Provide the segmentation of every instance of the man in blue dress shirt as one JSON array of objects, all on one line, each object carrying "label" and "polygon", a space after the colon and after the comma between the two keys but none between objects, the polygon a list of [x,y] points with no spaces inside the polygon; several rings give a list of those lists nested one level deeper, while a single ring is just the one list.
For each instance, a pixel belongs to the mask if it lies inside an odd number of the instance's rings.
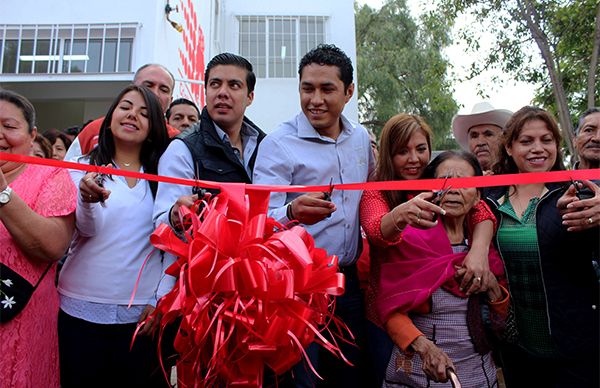
[{"label": "man in blue dress shirt", "polygon": [[[301,112],[282,124],[261,143],[254,170],[254,183],[274,185],[327,185],[331,182],[335,184],[365,182],[374,168],[374,160],[368,133],[362,126],[347,119],[341,112],[354,93],[352,62],[346,54],[335,45],[320,45],[305,55],[299,65]],[[364,348],[365,326],[364,308],[356,270],[356,263],[361,251],[360,241],[359,206],[361,191],[356,190],[344,191],[334,191],[330,199],[323,192],[303,193],[271,193],[268,215],[284,224],[294,219],[303,224],[314,238],[317,246],[326,249],[329,254],[339,256],[340,271],[346,275],[346,293],[337,299],[335,314],[343,320],[355,336],[358,345]],[[350,366],[339,359],[323,359],[319,368],[319,348],[313,343],[307,351],[312,362],[321,376],[325,377],[327,385],[348,387],[364,386],[360,379],[366,374],[363,369],[362,349],[352,346],[342,346],[343,353],[355,366]],[[317,380],[307,366],[301,363],[294,370],[294,386],[314,386]]]}]

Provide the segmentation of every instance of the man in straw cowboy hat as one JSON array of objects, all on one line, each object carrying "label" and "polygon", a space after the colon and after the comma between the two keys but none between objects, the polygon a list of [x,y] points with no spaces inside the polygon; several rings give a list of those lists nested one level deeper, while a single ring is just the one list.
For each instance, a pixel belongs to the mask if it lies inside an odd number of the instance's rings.
[{"label": "man in straw cowboy hat", "polygon": [[513,112],[505,109],[495,109],[488,101],[475,104],[470,114],[456,115],[452,121],[452,127],[455,138],[459,145],[465,150],[475,155],[484,171],[491,170],[492,166],[495,162],[497,157],[504,126],[511,116]]}]

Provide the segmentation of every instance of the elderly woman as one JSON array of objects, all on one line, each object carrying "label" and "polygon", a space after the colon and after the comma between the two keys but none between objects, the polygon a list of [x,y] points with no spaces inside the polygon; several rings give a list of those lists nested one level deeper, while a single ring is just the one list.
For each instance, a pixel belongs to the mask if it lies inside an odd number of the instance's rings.
[{"label": "elderly woman", "polygon": [[[116,375],[120,377],[119,384],[125,386],[149,386],[163,378],[158,368],[156,345],[152,339],[152,324],[143,325],[132,347],[132,339],[137,327],[153,310],[158,298],[170,290],[171,284],[159,289],[167,264],[149,242],[149,237],[153,230],[152,211],[158,183],[128,177],[104,175],[74,171],[70,174],[79,189],[76,216],[77,233],[60,274],[58,290],[61,296],[59,320],[61,383],[64,388],[88,386],[92,381],[96,387],[114,385]],[[78,162],[94,165],[110,165],[122,171],[156,173],[159,158],[168,143],[166,126],[157,97],[146,87],[130,85],[117,96],[102,123],[98,146]]]},{"label": "elderly woman", "polygon": [[[563,222],[557,204],[574,189],[562,183],[535,183],[524,185],[514,185],[496,188],[490,191],[486,198],[497,216],[499,224],[496,243],[505,263],[513,305],[518,338],[503,348],[501,354],[507,387],[599,387],[599,285],[592,263],[596,259],[600,243],[600,233],[597,227],[582,231],[572,231],[567,223]],[[495,172],[499,174],[555,171],[563,169],[560,149],[561,137],[556,120],[543,109],[528,106],[516,111],[507,124],[500,156]]]},{"label": "elderly woman", "polygon": [[[383,329],[374,307],[380,295],[378,288],[380,266],[391,256],[396,254],[396,246],[402,239],[402,231],[408,225],[420,228],[430,228],[436,226],[435,218],[444,210],[430,201],[434,195],[430,192],[425,193],[401,191],[384,191],[372,190],[364,192],[361,202],[360,215],[361,224],[369,241],[370,249],[370,278],[366,298],[366,307],[368,322],[369,348],[376,381],[375,385],[381,384],[393,346],[392,342]],[[426,122],[419,116],[404,113],[393,116],[385,125],[381,133],[380,150],[374,179],[378,181],[413,180],[419,179],[430,160],[432,131]],[[489,286],[492,278],[487,261],[489,246],[493,236],[494,217],[485,204],[479,203],[467,218],[474,233],[471,249],[457,274],[461,281],[460,285],[467,293],[484,292]]]},{"label": "elderly woman", "polygon": [[[57,261],[62,257],[68,246],[74,227],[74,214],[76,202],[76,190],[66,170],[4,161],[0,161],[0,263],[4,266],[0,270],[1,293],[0,303],[0,385],[8,387],[59,387],[57,318],[59,301],[54,282]],[[35,126],[35,111],[30,102],[18,94],[0,89],[0,152],[19,155],[30,155],[37,130]],[[19,300],[13,293],[20,277],[35,288],[29,300],[15,317],[9,320],[10,311],[20,309]]]},{"label": "elderly woman", "polygon": [[[502,278],[503,268],[501,261],[495,250],[490,249],[489,266],[493,275],[487,293],[468,296],[461,288],[454,274],[463,262],[472,240],[472,234],[467,225],[467,215],[480,200],[480,192],[474,188],[451,189],[440,198],[440,207],[445,211],[437,225],[429,229],[420,229],[408,225],[402,234],[402,240],[397,246],[396,254],[381,266],[380,283],[380,296],[376,305],[380,317],[396,346],[388,365],[384,387],[430,387],[431,381],[444,382],[448,380],[450,370],[454,371],[464,387],[496,387],[496,371],[490,352],[490,343],[485,336],[482,315],[483,306],[488,307],[489,315],[497,318],[492,322],[501,322],[507,311],[508,295],[498,284],[495,277]],[[478,162],[472,154],[447,151],[436,157],[424,171],[423,178],[482,176],[482,172]]]}]

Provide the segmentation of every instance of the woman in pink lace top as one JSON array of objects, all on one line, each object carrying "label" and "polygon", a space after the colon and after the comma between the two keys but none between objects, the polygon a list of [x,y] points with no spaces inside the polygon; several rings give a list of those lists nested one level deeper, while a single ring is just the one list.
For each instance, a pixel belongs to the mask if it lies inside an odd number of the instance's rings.
[{"label": "woman in pink lace top", "polygon": [[[59,387],[59,378],[57,322],[58,308],[58,295],[54,284],[56,263],[66,251],[74,228],[74,214],[76,202],[76,191],[67,171],[54,168],[0,161],[0,262],[14,271],[34,285],[41,279],[31,298],[23,310],[11,320],[0,324],[0,387]],[[34,108],[28,100],[13,92],[0,90],[0,152],[24,155],[30,155],[36,134]],[[0,315],[15,307],[13,298],[3,293],[0,297]]]}]

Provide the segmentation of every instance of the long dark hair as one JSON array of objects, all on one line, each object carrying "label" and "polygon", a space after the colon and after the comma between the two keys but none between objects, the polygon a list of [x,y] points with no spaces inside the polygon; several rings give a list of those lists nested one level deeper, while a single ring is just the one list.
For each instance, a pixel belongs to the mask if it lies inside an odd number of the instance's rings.
[{"label": "long dark hair", "polygon": [[[431,144],[432,130],[422,117],[415,115],[402,113],[394,116],[387,121],[382,130],[380,139],[379,158],[375,175],[376,181],[385,181],[402,180],[403,178],[397,175],[393,165],[393,159],[395,155],[399,153],[402,148],[406,147],[413,135],[418,132],[422,132],[426,138],[430,154],[431,156]],[[386,200],[391,209],[407,200],[407,195],[406,191],[387,190],[383,194]]]},{"label": "long dark hair", "polygon": [[[95,165],[106,165],[113,162],[115,151],[115,144],[113,135],[110,126],[113,114],[116,108],[124,95],[131,91],[136,91],[141,94],[145,102],[147,110],[149,131],[148,136],[142,145],[140,153],[140,161],[146,173],[157,174],[158,160],[165,150],[169,142],[163,111],[159,101],[152,91],[145,87],[132,84],[121,91],[110,107],[103,121],[100,129],[98,146],[90,152],[90,164]],[[154,198],[157,190],[157,182],[149,180],[149,185]]]},{"label": "long dark hair", "polygon": [[556,161],[549,171],[564,170],[560,145],[562,138],[558,125],[554,117],[544,109],[532,106],[525,106],[513,114],[506,125],[502,143],[499,150],[500,155],[497,162],[493,167],[494,174],[504,174],[519,173],[518,169],[512,157],[507,154],[506,147],[516,141],[526,123],[533,120],[541,120],[546,124],[547,128],[552,134],[556,142],[557,154]]}]

